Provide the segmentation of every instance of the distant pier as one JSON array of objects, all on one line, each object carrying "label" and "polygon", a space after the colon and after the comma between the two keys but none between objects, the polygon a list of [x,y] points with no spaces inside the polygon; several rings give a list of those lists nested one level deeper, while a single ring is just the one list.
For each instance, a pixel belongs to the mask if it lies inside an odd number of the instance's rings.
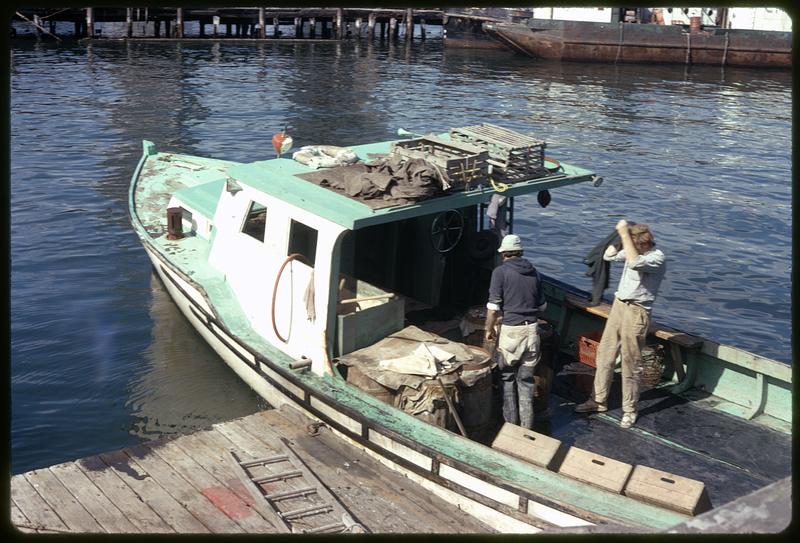
[{"label": "distant pier", "polygon": [[[127,30],[123,39],[180,39],[193,38],[284,39],[334,39],[359,38],[404,39],[426,39],[428,26],[443,26],[446,17],[443,11],[435,9],[382,8],[149,8],[92,8],[72,9],[18,8],[12,20],[30,23],[37,39],[105,39],[98,25],[102,23],[124,23]],[[73,24],[74,31],[68,34],[56,33],[56,24],[60,22]],[[149,36],[134,32],[135,23],[148,23]],[[186,25],[191,22],[198,23],[199,32],[192,36],[186,35]]]},{"label": "distant pier", "polygon": [[[366,531],[374,533],[490,533],[492,529],[332,434],[324,425],[319,426],[286,406],[215,425],[210,429],[177,437],[166,438],[13,476],[11,480],[11,523],[22,532],[47,533],[287,533],[285,518],[293,518],[287,510],[294,509],[296,519],[311,522],[320,508],[308,507],[308,480],[316,478],[327,498],[321,502],[345,511]],[[232,452],[245,464],[256,464],[265,471],[261,488],[272,496],[283,496],[281,517],[246,477]],[[282,438],[300,460],[301,470],[280,468],[280,454],[287,454]],[[317,533],[323,533],[340,519],[340,512],[332,524],[319,524]],[[298,477],[294,472],[303,470],[305,477]]]}]

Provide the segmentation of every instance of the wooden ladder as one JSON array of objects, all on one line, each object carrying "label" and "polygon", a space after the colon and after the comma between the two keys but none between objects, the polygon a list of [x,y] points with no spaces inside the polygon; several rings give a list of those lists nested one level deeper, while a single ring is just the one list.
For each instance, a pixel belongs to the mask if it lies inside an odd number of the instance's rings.
[{"label": "wooden ladder", "polygon": [[370,533],[365,527],[354,519],[350,513],[338,499],[318,478],[314,473],[290,447],[287,439],[280,437],[283,444],[283,451],[276,455],[244,462],[233,450],[229,451],[233,459],[239,468],[238,473],[241,480],[256,499],[264,500],[275,514],[283,530],[288,533],[324,534],[329,533]]}]

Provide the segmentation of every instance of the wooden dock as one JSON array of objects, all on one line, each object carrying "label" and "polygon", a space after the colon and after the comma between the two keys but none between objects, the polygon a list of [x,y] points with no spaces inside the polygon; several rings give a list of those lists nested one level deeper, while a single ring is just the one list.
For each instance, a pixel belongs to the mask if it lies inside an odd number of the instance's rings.
[{"label": "wooden dock", "polygon": [[290,407],[261,412],[188,435],[164,439],[16,475],[11,478],[11,522],[22,532],[50,533],[277,533],[286,531],[274,510],[263,498],[254,496],[235,461],[231,461],[231,450],[244,461],[266,458],[280,453],[282,436],[307,467],[358,523],[373,533],[489,533],[493,530],[332,434],[325,426],[318,427]]},{"label": "wooden dock", "polygon": [[[177,8],[150,7],[146,8],[29,8],[18,8],[11,19],[32,25],[37,39],[52,38],[59,40],[63,38],[92,39],[103,38],[102,29],[98,26],[105,23],[125,23],[127,27],[127,39],[184,39],[188,38],[283,39],[339,39],[364,37],[371,39],[377,35],[392,40],[398,39],[402,27],[404,39],[411,40],[415,33],[415,25],[419,29],[416,35],[425,40],[428,25],[441,26],[445,23],[446,14],[438,8],[293,8],[289,7],[271,8],[225,8],[221,7]],[[55,28],[57,22],[74,24],[74,32],[58,35]],[[133,27],[152,22],[152,36],[135,33]],[[186,26],[188,22],[198,23],[199,35],[187,36]]]}]

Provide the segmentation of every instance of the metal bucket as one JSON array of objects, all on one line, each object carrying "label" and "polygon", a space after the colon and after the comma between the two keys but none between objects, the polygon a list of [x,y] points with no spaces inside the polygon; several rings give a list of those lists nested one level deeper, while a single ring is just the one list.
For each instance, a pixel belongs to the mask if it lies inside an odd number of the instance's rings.
[{"label": "metal bucket", "polygon": [[364,374],[357,366],[353,365],[348,368],[346,381],[374,397],[390,405],[394,405],[396,392],[382,385],[373,379]]}]

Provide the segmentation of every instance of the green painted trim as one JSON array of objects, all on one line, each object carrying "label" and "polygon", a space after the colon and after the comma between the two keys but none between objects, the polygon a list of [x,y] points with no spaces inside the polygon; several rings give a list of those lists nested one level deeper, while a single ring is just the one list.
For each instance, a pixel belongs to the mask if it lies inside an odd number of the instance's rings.
[{"label": "green painted trim", "polygon": [[178,190],[172,194],[187,206],[196,211],[210,220],[213,220],[220,197],[225,188],[226,182],[225,178]]}]

